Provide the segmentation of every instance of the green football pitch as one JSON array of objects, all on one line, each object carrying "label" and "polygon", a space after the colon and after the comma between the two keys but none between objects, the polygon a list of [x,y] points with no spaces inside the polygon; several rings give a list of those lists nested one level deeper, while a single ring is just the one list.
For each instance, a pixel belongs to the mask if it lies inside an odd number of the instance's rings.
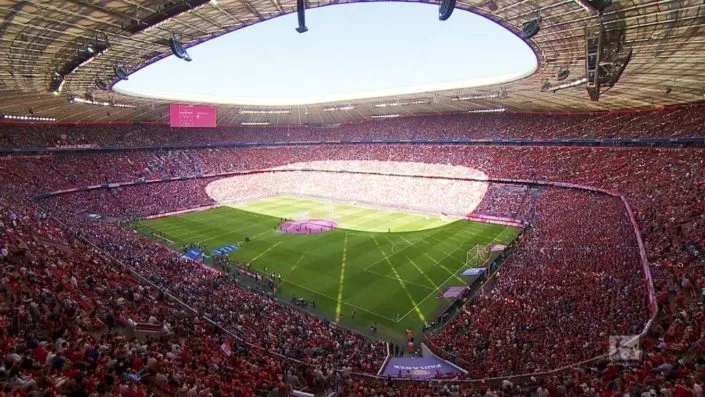
[{"label": "green football pitch", "polygon": [[[317,313],[363,332],[376,322],[380,336],[394,337],[401,335],[406,328],[417,330],[424,321],[431,322],[451,301],[437,297],[447,287],[465,285],[469,280],[459,274],[467,268],[466,259],[468,251],[477,246],[507,245],[521,232],[517,228],[421,214],[395,211],[316,199],[279,196],[214,209],[136,222],[133,226],[142,233],[161,236],[160,240],[178,249],[188,244],[197,243],[205,248],[206,254],[228,245],[238,245],[239,249],[229,253],[230,257],[244,263],[251,263],[252,269],[262,272],[281,274],[283,283],[280,290],[281,298],[287,300],[293,296],[315,301]],[[326,219],[337,222],[337,229],[319,234],[292,234],[279,231],[280,218],[299,220],[310,219]]]}]

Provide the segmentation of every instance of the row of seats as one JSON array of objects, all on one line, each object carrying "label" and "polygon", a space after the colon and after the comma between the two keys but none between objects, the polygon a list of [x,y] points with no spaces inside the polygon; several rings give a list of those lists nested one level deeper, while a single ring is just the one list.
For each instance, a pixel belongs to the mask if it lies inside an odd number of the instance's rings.
[{"label": "row of seats", "polygon": [[702,105],[686,105],[662,109],[623,113],[601,113],[585,115],[508,114],[470,114],[416,117],[315,128],[303,127],[286,127],[256,128],[180,129],[161,124],[88,126],[74,125],[6,125],[1,127],[0,131],[9,131],[0,135],[0,148],[53,147],[84,147],[174,145],[196,145],[225,143],[342,140],[416,139],[481,139],[504,138],[554,139],[558,138],[683,137],[703,136],[705,132],[705,118]]}]

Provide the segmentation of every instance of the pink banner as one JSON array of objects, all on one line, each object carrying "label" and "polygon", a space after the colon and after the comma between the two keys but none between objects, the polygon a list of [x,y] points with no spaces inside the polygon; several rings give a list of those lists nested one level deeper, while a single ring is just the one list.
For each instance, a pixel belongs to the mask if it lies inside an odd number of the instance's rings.
[{"label": "pink banner", "polygon": [[217,108],[214,106],[182,104],[170,104],[170,127],[216,127]]}]

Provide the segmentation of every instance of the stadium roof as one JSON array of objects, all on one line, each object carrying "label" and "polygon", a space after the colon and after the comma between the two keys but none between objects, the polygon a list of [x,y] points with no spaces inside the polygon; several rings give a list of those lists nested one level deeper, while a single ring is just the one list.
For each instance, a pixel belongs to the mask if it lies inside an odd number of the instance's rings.
[{"label": "stadium roof", "polygon": [[[520,36],[525,22],[541,17],[540,32],[528,41],[539,59],[539,69],[532,75],[519,81],[501,85],[390,97],[291,107],[288,112],[241,113],[243,106],[219,106],[219,123],[234,124],[251,121],[279,124],[331,124],[371,119],[373,115],[392,115],[437,114],[503,108],[509,111],[575,112],[643,108],[705,100],[705,4],[699,0],[664,1],[638,0],[616,2],[599,15],[593,8],[606,0],[481,0],[458,0],[457,7],[491,18]],[[3,20],[0,26],[0,45],[5,56],[0,60],[0,114],[52,116],[59,121],[167,121],[167,101],[135,98],[97,88],[96,80],[110,85],[116,81],[114,67],[118,65],[127,70],[135,70],[170,55],[169,39],[176,32],[187,47],[255,23],[296,11],[296,0],[118,0],[102,1],[86,0],[16,1],[0,0],[0,10]],[[633,51],[631,59],[616,85],[602,94],[599,101],[591,101],[584,85],[561,87],[586,77],[586,29],[598,26],[601,19],[605,28],[605,53]],[[103,106],[69,102],[68,95],[85,100],[91,100]],[[340,3],[307,1],[308,9]],[[559,81],[559,71],[569,69],[568,77]],[[374,107],[381,103],[393,103],[397,106]],[[136,107],[116,107],[112,104],[136,105]],[[58,95],[51,94],[60,87]]]}]

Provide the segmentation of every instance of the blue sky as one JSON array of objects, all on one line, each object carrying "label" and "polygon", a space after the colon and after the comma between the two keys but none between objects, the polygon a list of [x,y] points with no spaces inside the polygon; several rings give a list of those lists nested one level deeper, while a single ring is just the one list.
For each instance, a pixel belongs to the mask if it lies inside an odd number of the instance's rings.
[{"label": "blue sky", "polygon": [[121,92],[184,101],[260,105],[294,105],[348,100],[483,85],[517,79],[533,72],[536,66],[535,55],[525,43],[495,23],[457,8],[450,19],[443,22],[438,20],[438,6],[415,3],[378,2],[337,5],[307,10],[306,21],[309,31],[303,34],[296,33],[297,18],[295,13],[260,23],[225,35],[189,49],[193,62],[186,62],[171,56],[137,72],[114,87]]}]

